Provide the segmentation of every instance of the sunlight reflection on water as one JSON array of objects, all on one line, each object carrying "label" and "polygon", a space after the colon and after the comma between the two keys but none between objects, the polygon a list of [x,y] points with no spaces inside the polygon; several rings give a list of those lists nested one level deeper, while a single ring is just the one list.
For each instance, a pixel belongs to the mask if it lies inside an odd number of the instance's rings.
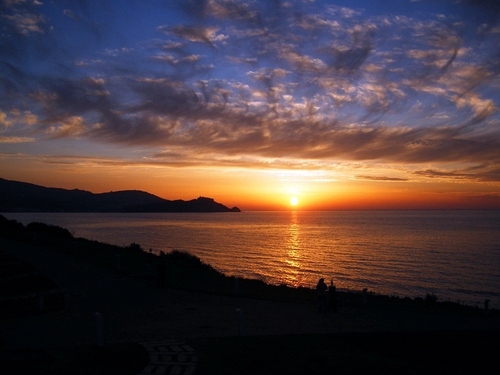
[{"label": "sunlight reflection on water", "polygon": [[333,279],[338,288],[358,290],[365,288],[380,293],[414,297],[434,293],[443,299],[481,305],[487,297],[491,301],[490,306],[500,308],[500,245],[497,237],[500,232],[500,211],[355,211],[309,212],[256,212],[204,214],[164,213],[159,214],[15,213],[3,214],[9,219],[20,220],[24,225],[35,220],[68,228],[75,236],[121,245],[139,243],[145,250],[152,248],[154,252],[175,250],[188,251],[228,275],[261,279],[274,284],[313,287],[319,278]]}]

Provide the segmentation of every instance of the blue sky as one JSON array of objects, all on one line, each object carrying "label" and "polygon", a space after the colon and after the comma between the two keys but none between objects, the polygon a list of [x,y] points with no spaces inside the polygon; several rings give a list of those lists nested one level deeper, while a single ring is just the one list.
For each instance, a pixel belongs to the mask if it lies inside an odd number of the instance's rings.
[{"label": "blue sky", "polygon": [[[185,1],[84,1],[2,0],[0,4],[0,177],[31,182],[101,191],[135,187],[150,190],[161,196],[175,195],[187,185],[186,174],[199,174],[200,182],[212,187],[209,176],[224,176],[224,186],[239,184],[245,171],[261,177],[273,175],[272,183],[292,184],[289,175],[310,196],[335,188],[332,184],[391,183],[407,183],[408,190],[439,185],[441,190],[466,198],[475,195],[499,199],[500,165],[499,138],[500,2],[492,0],[394,1],[247,1],[225,0]],[[137,174],[147,179],[146,170],[152,171],[149,184],[127,182]],[[159,187],[165,179],[179,183],[169,191]],[[319,191],[310,186],[314,182],[323,184]],[[255,193],[246,190],[246,200]],[[215,193],[219,185],[207,189]]]}]

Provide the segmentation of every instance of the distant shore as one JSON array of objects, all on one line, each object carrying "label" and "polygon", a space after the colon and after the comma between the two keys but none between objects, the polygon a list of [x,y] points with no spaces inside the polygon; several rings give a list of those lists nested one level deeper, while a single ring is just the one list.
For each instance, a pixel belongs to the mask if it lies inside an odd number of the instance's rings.
[{"label": "distant shore", "polygon": [[179,199],[175,200],[167,200],[143,191],[133,190],[119,191],[96,194],[87,191],[76,189],[71,190],[56,188],[50,188],[23,182],[7,180],[0,178],[0,212],[92,212],[127,213],[150,212],[241,212],[238,207],[229,208],[211,198],[202,196],[188,201]]}]

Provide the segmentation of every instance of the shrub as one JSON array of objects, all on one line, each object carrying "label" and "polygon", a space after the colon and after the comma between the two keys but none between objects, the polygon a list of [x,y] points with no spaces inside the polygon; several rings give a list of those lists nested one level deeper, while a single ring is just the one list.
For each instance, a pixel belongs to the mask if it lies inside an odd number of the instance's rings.
[{"label": "shrub", "polygon": [[195,269],[196,270],[213,271],[217,272],[212,266],[204,262],[199,258],[187,252],[175,250],[165,255],[165,259],[169,262],[175,263],[179,265]]},{"label": "shrub", "polygon": [[52,237],[55,237],[63,239],[74,239],[73,235],[67,229],[52,225],[36,222],[32,222],[27,225],[26,228],[29,231],[34,232]]},{"label": "shrub", "polygon": [[430,303],[436,303],[438,298],[434,293],[427,293],[425,297],[425,302]]},{"label": "shrub", "polygon": [[25,231],[25,228],[23,224],[18,222],[15,220],[9,220],[2,215],[0,215],[0,233],[4,234],[11,235],[15,233],[21,233]]},{"label": "shrub", "polygon": [[126,250],[136,252],[141,252],[142,254],[143,250],[142,247],[138,244],[134,242],[133,241],[130,245],[125,248]]}]

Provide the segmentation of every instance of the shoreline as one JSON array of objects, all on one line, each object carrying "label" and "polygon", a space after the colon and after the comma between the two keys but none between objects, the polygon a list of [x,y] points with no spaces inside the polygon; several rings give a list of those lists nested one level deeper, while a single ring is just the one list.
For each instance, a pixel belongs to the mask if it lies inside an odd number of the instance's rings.
[{"label": "shoreline", "polygon": [[[401,242],[394,236],[396,231],[382,232],[381,245],[372,250],[368,240],[358,245],[346,237],[347,245],[337,245],[336,240],[325,233],[319,239],[323,252],[318,252],[306,245],[312,240],[307,224],[301,237],[305,241],[297,253],[289,253],[290,240],[287,223],[290,219],[290,213],[269,219],[279,224],[280,232],[258,230],[254,241],[252,225],[240,231],[243,236],[233,237],[234,230],[239,233],[240,224],[262,222],[267,216],[251,216],[232,225],[231,215],[225,215],[221,218],[205,219],[203,215],[197,215],[195,219],[173,216],[133,216],[108,215],[92,217],[65,214],[55,215],[12,215],[7,217],[18,220],[27,226],[30,222],[38,221],[68,228],[76,236],[125,247],[134,242],[141,244],[145,250],[152,248],[154,252],[188,251],[227,275],[246,278],[256,278],[272,285],[287,284],[291,287],[303,286],[313,289],[320,276],[328,280],[332,277],[339,290],[360,292],[365,288],[376,294],[415,298],[434,293],[441,302],[453,302],[483,308],[485,299],[491,299],[490,307],[500,308],[500,297],[493,276],[498,255],[490,245],[495,233],[488,229],[487,251],[475,262],[476,251],[474,246],[482,246],[478,238],[481,232],[474,232],[462,249],[457,241],[439,240],[434,251],[426,245],[411,247],[414,239]],[[262,242],[264,233],[279,236],[280,242]],[[355,223],[363,218],[358,215],[352,217],[355,228],[359,227]],[[434,214],[423,216],[433,222]],[[213,224],[218,225],[223,229],[211,230]],[[488,220],[489,214],[481,215],[481,220]],[[296,264],[292,262],[296,256],[300,257]],[[317,219],[304,216],[304,220]],[[405,270],[392,264],[404,266]],[[415,213],[418,222],[420,214]],[[347,254],[348,258],[344,259],[342,254]]]}]

